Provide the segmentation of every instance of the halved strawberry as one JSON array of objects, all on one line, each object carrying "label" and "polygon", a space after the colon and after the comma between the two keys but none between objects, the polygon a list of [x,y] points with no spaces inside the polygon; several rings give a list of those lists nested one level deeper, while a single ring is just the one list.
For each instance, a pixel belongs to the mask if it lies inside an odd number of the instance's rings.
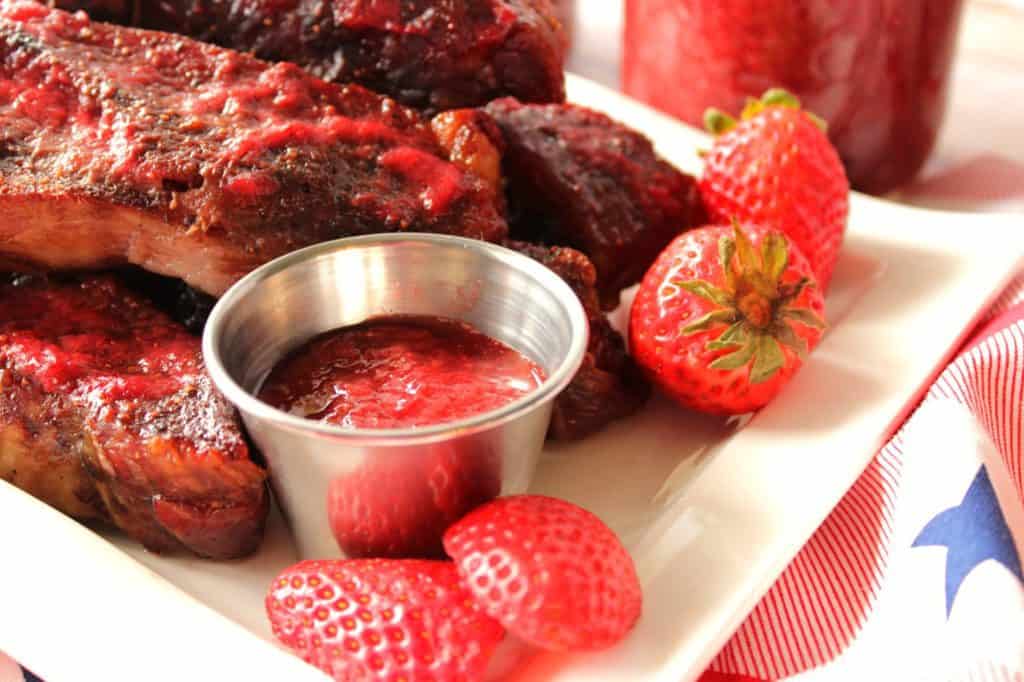
[{"label": "halved strawberry", "polygon": [[614,533],[596,515],[568,502],[544,496],[524,495],[498,499],[477,509],[451,527],[444,537],[445,548],[455,561],[466,586],[486,612],[519,637],[539,647],[554,650],[592,650],[606,648],[623,639],[641,615],[642,593],[632,559]]},{"label": "halved strawberry", "polygon": [[505,634],[501,626],[479,610],[461,583],[454,565],[444,560],[353,560],[305,561],[286,570],[275,580],[266,599],[266,608],[275,636],[306,660],[340,681],[439,682],[463,682],[482,679],[492,653]]}]

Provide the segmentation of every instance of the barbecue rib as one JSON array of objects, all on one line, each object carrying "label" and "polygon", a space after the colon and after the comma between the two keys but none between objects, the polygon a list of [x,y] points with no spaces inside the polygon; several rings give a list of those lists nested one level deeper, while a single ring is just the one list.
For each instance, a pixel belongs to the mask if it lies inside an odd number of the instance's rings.
[{"label": "barbecue rib", "polygon": [[320,78],[340,83],[358,83],[408,105],[432,111],[482,105],[495,98],[508,95],[530,102],[563,101],[565,36],[549,0],[375,0],[134,0],[55,0],[59,8],[92,11],[96,17],[180,34],[253,54],[265,60],[295,62]]},{"label": "barbecue rib", "polygon": [[[429,122],[415,112],[357,86],[342,87],[313,78],[292,64],[270,65],[245,55],[166,34],[110,26],[22,0],[0,0],[0,263],[10,269],[85,269],[128,263],[180,278],[213,295],[259,264],[301,246],[347,235],[405,230],[449,233],[495,241],[507,233],[495,186],[459,163],[450,163]],[[446,140],[460,138],[445,129]]]},{"label": "barbecue rib", "polygon": [[71,11],[86,11],[92,19],[98,21],[105,21],[129,25],[138,20],[137,10],[141,9],[140,0],[45,0],[47,4]]},{"label": "barbecue rib", "polygon": [[647,137],[597,112],[575,105],[524,105],[510,98],[491,102],[485,109],[496,120],[504,139],[503,170],[508,183],[507,192],[514,239],[570,246],[584,252],[596,266],[601,302],[607,310],[618,305],[620,290],[638,282],[660,251],[680,232],[703,223],[706,219],[695,180],[659,158]]},{"label": "barbecue rib", "polygon": [[259,546],[268,505],[264,471],[251,461],[234,409],[215,391],[202,363],[199,340],[123,288],[113,277],[92,275],[58,282],[39,277],[2,276],[0,292],[0,476],[75,518],[109,520],[153,550],[187,549],[204,557],[225,558],[246,555]]},{"label": "barbecue rib", "polygon": [[590,334],[588,349],[582,366],[568,387],[556,398],[548,437],[558,440],[573,440],[582,438],[601,429],[611,422],[635,413],[645,404],[650,392],[649,385],[626,351],[624,339],[609,323],[600,307],[594,266],[583,254],[570,248],[541,246],[522,242],[506,241],[505,246],[539,261],[563,278],[580,298],[588,318]]}]

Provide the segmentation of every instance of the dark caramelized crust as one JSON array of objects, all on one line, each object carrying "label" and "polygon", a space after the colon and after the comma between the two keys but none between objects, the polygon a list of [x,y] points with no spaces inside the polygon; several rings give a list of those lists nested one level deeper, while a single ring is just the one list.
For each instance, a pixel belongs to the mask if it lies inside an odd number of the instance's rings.
[{"label": "dark caramelized crust", "polygon": [[213,387],[202,361],[199,340],[107,276],[89,276],[58,282],[38,277],[0,278],[0,473],[1,477],[75,517],[110,521],[154,550],[186,549],[205,557],[228,558],[251,553],[259,544],[268,507],[264,470],[252,462],[235,411]]},{"label": "dark caramelized crust", "polygon": [[141,0],[45,0],[48,5],[71,11],[86,11],[93,20],[126,24],[130,24],[138,18],[138,11],[141,7]]},{"label": "dark caramelized crust", "polygon": [[[138,0],[134,14],[125,7],[129,0],[58,0],[58,7],[96,11],[120,21],[132,20],[144,27],[183,34],[237,50],[248,51],[265,60],[295,62],[323,79],[341,83],[358,83],[408,105],[432,111],[477,106],[507,94],[530,102],[556,102],[564,100],[564,72],[565,35],[548,0],[321,0]],[[121,7],[120,15],[109,10],[111,3]]]},{"label": "dark caramelized crust", "polygon": [[650,394],[649,385],[626,351],[624,339],[609,323],[600,307],[594,266],[583,254],[570,248],[542,246],[520,242],[507,241],[504,246],[534,258],[561,276],[571,287],[583,303],[590,326],[589,344],[583,365],[568,387],[556,399],[548,436],[558,440],[573,440],[582,438],[603,428],[611,422],[632,415],[643,406]]},{"label": "dark caramelized crust", "polygon": [[114,27],[23,0],[0,0],[0,260],[10,268],[93,268],[128,262],[182,279],[214,295],[255,266],[298,247],[341,236],[403,230],[449,233],[489,240],[501,239],[507,230],[492,183],[449,161],[428,122],[416,112],[357,86],[340,87],[312,77],[293,64],[271,65],[248,56],[168,34]]},{"label": "dark caramelized crust", "polygon": [[597,269],[597,285],[604,308],[615,308],[621,290],[639,281],[659,252],[679,233],[706,221],[695,180],[659,158],[647,138],[600,113],[574,105],[524,105],[512,99],[502,99],[485,107],[500,127],[506,146],[502,163],[506,178],[513,239],[570,246],[587,254]]}]

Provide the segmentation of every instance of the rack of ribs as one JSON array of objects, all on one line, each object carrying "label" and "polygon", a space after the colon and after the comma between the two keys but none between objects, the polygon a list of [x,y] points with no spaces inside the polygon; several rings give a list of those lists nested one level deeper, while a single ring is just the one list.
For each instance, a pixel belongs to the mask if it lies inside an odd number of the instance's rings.
[{"label": "rack of ribs", "polygon": [[358,83],[413,107],[433,111],[476,106],[505,95],[531,102],[558,102],[564,100],[565,35],[549,0],[375,0],[169,0],[49,0],[64,9],[83,9],[96,18],[181,34],[226,47],[249,52],[264,60],[294,62],[323,79],[341,83]]},{"label": "rack of ribs", "polygon": [[73,517],[111,522],[155,551],[186,549],[204,557],[231,558],[254,552],[260,541],[269,504],[264,470],[252,462],[235,411],[214,388],[204,368],[198,339],[125,288],[119,281],[108,275],[90,275],[61,280],[21,276],[0,276],[0,478],[20,487]]},{"label": "rack of ribs", "polygon": [[706,217],[695,179],[658,157],[649,138],[596,111],[572,104],[530,105],[508,98],[491,102],[485,109],[498,124],[503,140],[502,170],[506,179],[512,238],[521,240],[574,247],[587,255],[597,268],[597,284],[604,309],[617,307],[621,290],[639,281],[661,250],[682,231],[704,224]]},{"label": "rack of ribs", "polygon": [[[128,263],[181,279],[214,296],[252,268],[296,248],[338,237],[377,232],[406,231],[442,232],[495,241],[507,233],[497,188],[462,162],[453,163],[428,121],[417,112],[358,86],[339,86],[311,76],[293,64],[269,64],[250,56],[169,34],[113,26],[23,0],[0,0],[0,266],[9,269],[92,269]],[[440,124],[446,139],[466,141]]]}]

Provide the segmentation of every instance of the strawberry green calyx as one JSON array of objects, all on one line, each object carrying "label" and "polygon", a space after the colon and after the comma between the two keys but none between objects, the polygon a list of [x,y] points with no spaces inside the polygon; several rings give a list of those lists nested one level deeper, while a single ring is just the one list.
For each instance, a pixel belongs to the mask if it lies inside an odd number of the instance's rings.
[{"label": "strawberry green calyx", "polygon": [[806,341],[793,330],[793,323],[822,330],[826,324],[812,310],[793,306],[805,287],[816,286],[810,278],[803,278],[796,282],[782,283],[781,278],[788,264],[788,242],[781,233],[774,232],[766,235],[758,251],[735,220],[732,235],[722,237],[719,243],[719,255],[725,282],[721,287],[704,280],[674,281],[680,288],[715,304],[718,308],[683,326],[679,332],[685,336],[724,326],[724,331],[705,346],[710,351],[730,350],[708,366],[713,369],[731,371],[750,365],[750,383],[755,384],[769,380],[786,363],[784,347],[791,349],[798,357],[803,358],[808,350]]},{"label": "strawberry green calyx", "polygon": [[[748,120],[758,115],[770,107],[784,107],[798,110],[802,110],[801,103],[797,97],[782,88],[771,88],[764,93],[760,99],[748,99],[739,120],[730,115],[715,108],[710,108],[705,111],[704,118],[704,124],[707,131],[716,136],[720,135],[734,128],[739,122]],[[809,111],[802,111],[822,132],[827,132],[827,121]]]},{"label": "strawberry green calyx", "polygon": [[704,114],[703,120],[706,130],[716,136],[728,131],[737,124],[736,118],[716,108],[707,108]]}]

